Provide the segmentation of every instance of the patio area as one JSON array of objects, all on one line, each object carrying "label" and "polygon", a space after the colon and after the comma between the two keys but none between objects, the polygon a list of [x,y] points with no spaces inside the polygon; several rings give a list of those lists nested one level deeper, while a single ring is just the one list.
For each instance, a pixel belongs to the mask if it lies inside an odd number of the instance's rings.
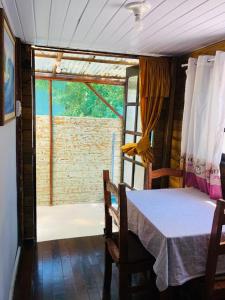
[{"label": "patio area", "polygon": [[72,238],[86,236],[98,235],[103,234],[104,222],[104,208],[103,203],[87,203],[83,204],[73,204],[50,206],[37,206],[37,241],[39,242],[53,240]]}]

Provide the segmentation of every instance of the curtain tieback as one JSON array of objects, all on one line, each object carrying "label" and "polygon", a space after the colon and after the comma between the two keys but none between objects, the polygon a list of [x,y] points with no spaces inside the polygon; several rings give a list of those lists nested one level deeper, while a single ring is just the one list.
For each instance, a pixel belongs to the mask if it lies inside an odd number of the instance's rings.
[{"label": "curtain tieback", "polygon": [[138,155],[142,156],[143,154],[149,150],[150,146],[149,139],[148,135],[146,135],[142,137],[138,143],[128,143],[122,146],[121,148],[123,152],[130,156]]}]

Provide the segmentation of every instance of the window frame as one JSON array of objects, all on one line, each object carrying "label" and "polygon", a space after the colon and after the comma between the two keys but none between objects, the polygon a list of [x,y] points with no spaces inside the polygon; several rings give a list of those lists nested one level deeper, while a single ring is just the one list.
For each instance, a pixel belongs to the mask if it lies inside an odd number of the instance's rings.
[{"label": "window frame", "polygon": [[[141,132],[137,130],[138,126],[138,110],[140,109],[139,96],[139,74],[138,67],[132,67],[127,69],[127,78],[125,88],[125,92],[124,113],[124,126],[122,134],[123,134],[123,144],[125,144],[126,133],[133,136],[133,142],[137,144],[137,139],[138,137],[142,137],[142,132]],[[135,182],[135,170],[137,165],[143,167],[144,169],[144,166],[142,162],[136,160],[136,156],[130,157],[129,157],[124,153],[122,153],[122,164],[121,177],[122,181],[126,186],[127,188],[131,190],[135,190],[134,184]],[[134,102],[127,102],[128,98],[129,78],[137,76],[137,86],[136,101]],[[127,111],[128,107],[135,107],[135,111],[134,122],[135,122],[133,131],[129,130],[126,129],[127,113]],[[124,166],[126,160],[127,162],[132,163],[131,184],[130,186],[128,183],[124,182]],[[143,189],[144,187],[144,181],[143,183]]]}]

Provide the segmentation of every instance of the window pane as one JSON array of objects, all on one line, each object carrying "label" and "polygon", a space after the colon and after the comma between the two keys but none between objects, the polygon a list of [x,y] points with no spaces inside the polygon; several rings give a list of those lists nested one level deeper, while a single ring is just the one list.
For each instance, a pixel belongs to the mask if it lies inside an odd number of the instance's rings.
[{"label": "window pane", "polygon": [[[142,162],[141,157],[138,155],[135,156],[135,161]],[[138,144],[139,140],[140,142],[141,136],[136,136],[136,141]]]},{"label": "window pane", "polygon": [[140,165],[135,165],[134,182],[134,188],[138,190],[143,190],[144,188],[144,175],[145,171],[144,167],[138,166]]},{"label": "window pane", "polygon": [[141,136],[136,136],[136,141],[138,144],[139,140],[140,142]]},{"label": "window pane", "polygon": [[141,127],[141,119],[140,106],[138,106],[138,112],[137,127],[137,132],[142,132]]},{"label": "window pane", "polygon": [[133,77],[129,77],[128,82],[128,89],[127,98],[127,102],[136,102],[137,92],[137,88],[138,76],[131,76]]},{"label": "window pane", "polygon": [[134,143],[134,135],[129,134],[125,134],[125,144],[130,143]]},{"label": "window pane", "polygon": [[137,155],[135,157],[135,161],[143,163],[142,162],[141,156]]},{"label": "window pane", "polygon": [[130,162],[125,160],[124,163],[124,182],[128,184],[130,187],[132,184],[132,170],[133,164]]},{"label": "window pane", "polygon": [[135,129],[135,118],[136,106],[127,106],[126,121],[126,130],[134,131]]},{"label": "window pane", "polygon": [[153,147],[154,139],[154,131],[151,131],[150,138],[150,143],[151,147]]},{"label": "window pane", "polygon": [[[134,143],[134,135],[129,134],[125,134],[125,144],[130,143]],[[132,158],[132,157],[126,154],[123,155],[128,158]]]}]

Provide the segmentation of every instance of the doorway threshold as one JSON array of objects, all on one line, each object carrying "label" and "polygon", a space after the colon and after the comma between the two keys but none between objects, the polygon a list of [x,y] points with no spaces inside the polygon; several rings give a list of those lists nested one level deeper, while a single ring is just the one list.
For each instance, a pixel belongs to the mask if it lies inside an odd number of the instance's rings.
[{"label": "doorway threshold", "polygon": [[88,236],[99,235],[103,234],[104,222],[104,207],[103,203],[81,203],[77,204],[70,204],[50,206],[37,206],[37,218],[38,222],[37,231],[37,241],[40,242],[45,241]]}]

